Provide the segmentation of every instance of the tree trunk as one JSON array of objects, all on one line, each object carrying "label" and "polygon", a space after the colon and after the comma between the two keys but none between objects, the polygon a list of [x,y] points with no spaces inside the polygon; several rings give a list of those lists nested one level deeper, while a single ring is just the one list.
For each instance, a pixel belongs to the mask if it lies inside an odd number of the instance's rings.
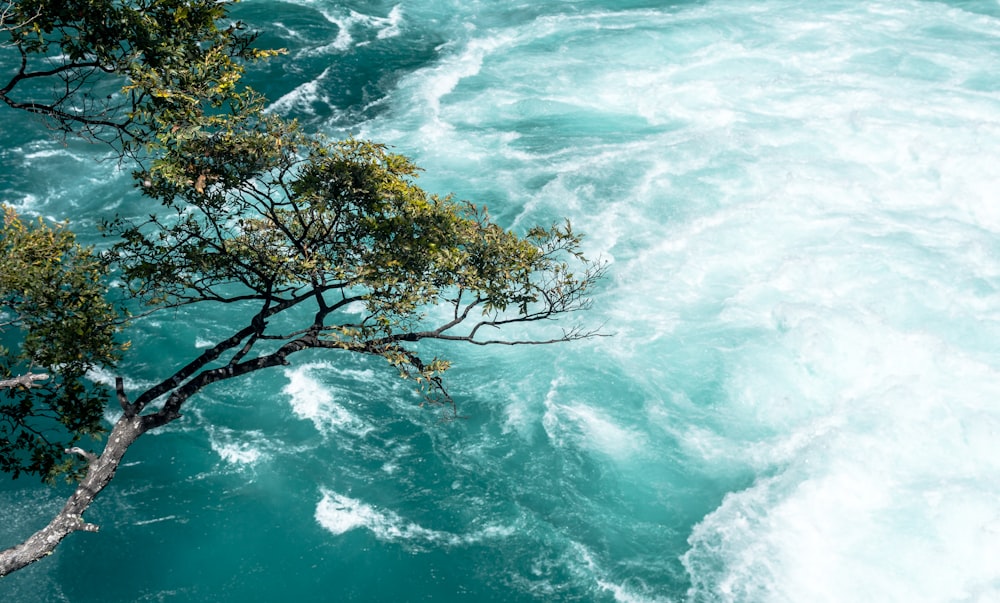
[{"label": "tree trunk", "polygon": [[104,450],[99,458],[76,448],[71,451],[81,454],[90,460],[87,473],[58,515],[46,526],[20,544],[0,552],[0,577],[22,568],[52,553],[63,538],[75,531],[98,531],[98,526],[84,522],[82,515],[96,497],[112,479],[128,447],[149,428],[141,416],[122,416],[117,422],[111,432]]}]

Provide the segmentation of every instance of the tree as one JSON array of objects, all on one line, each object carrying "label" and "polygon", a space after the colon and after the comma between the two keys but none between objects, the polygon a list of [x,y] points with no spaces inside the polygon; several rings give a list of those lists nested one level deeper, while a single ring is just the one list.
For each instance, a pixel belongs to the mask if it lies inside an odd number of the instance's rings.
[{"label": "tree", "polygon": [[[127,128],[114,130],[118,138],[140,132],[147,159],[135,171],[140,190],[160,209],[142,220],[119,218],[105,224],[105,232],[116,241],[89,274],[94,284],[113,269],[136,309],[146,313],[169,307],[238,308],[245,323],[137,396],[129,397],[119,376],[115,396],[122,412],[99,455],[76,446],[65,450],[86,462],[79,485],[60,513],[48,525],[21,544],[0,553],[0,577],[49,554],[65,536],[77,530],[97,530],[81,514],[111,480],[126,450],[137,438],[180,417],[187,400],[211,384],[291,362],[301,352],[314,349],[330,355],[357,353],[382,357],[423,390],[426,402],[454,406],[441,377],[450,363],[427,355],[423,342],[431,340],[480,345],[520,345],[565,342],[597,334],[580,328],[521,329],[522,335],[502,335],[516,325],[548,322],[589,306],[588,292],[605,271],[602,263],[588,261],[580,251],[581,240],[568,223],[534,228],[520,236],[495,224],[484,209],[446,197],[431,196],[414,183],[419,171],[409,160],[376,143],[357,140],[333,141],[303,132],[297,123],[263,112],[263,100],[247,88],[217,86],[216,81],[238,81],[223,71],[206,84],[196,66],[176,76],[186,100],[168,106],[170,118],[143,103],[133,104]],[[124,323],[104,300],[105,320],[87,322],[104,327],[107,337],[96,353],[79,361],[80,371],[95,365],[113,366],[120,344],[115,343],[116,330]],[[123,89],[134,99],[156,98],[160,79],[149,75],[147,56],[114,73],[125,78]],[[103,405],[75,402],[56,409],[55,417],[71,416],[87,429],[66,425],[73,438],[89,434],[98,428]],[[71,327],[64,313],[37,314],[25,305],[23,324],[38,324],[58,334]],[[47,408],[30,387],[16,390],[27,401],[23,429],[30,431]],[[56,337],[32,338],[45,353],[64,353],[70,346]],[[12,216],[14,227],[41,237],[67,232],[41,226],[28,231]],[[94,256],[69,242],[67,251],[87,267]],[[12,241],[2,252],[18,263],[25,249]],[[54,456],[51,464],[24,467],[34,472],[63,468]],[[202,1],[143,3],[148,10],[160,4],[202,6]],[[59,264],[73,278],[85,273],[72,262]],[[94,54],[87,42],[81,43],[83,57]],[[17,3],[20,24],[30,15]],[[172,42],[185,49],[188,39]],[[102,301],[110,291],[94,293]]]}]

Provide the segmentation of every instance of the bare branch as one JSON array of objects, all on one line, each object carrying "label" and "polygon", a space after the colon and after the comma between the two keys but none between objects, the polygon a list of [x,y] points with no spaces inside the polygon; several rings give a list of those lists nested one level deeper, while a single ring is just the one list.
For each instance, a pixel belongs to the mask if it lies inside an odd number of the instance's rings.
[{"label": "bare branch", "polygon": [[87,461],[88,465],[93,463],[97,461],[98,457],[94,454],[79,447],[72,447],[64,450],[65,453],[70,454],[75,454],[81,457]]},{"label": "bare branch", "polygon": [[7,388],[22,387],[28,389],[35,387],[34,381],[44,380],[48,379],[50,375],[43,373],[29,373],[13,378],[4,380],[0,380],[0,388]]},{"label": "bare branch", "polygon": [[131,418],[136,414],[137,410],[136,406],[130,402],[124,390],[124,378],[117,376],[115,385],[117,398],[122,409],[125,415]]},{"label": "bare branch", "polygon": [[[41,16],[40,10],[30,17],[19,23],[10,23],[9,21],[14,10],[14,0],[5,0],[1,3],[5,6],[0,10],[0,32],[5,31],[11,31],[25,27],[30,24]],[[5,46],[9,44],[0,44],[0,46]]]}]

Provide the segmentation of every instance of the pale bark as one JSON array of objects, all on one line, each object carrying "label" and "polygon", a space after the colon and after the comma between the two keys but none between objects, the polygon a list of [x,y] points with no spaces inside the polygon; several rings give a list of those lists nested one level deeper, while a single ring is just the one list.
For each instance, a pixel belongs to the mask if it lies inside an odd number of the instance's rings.
[{"label": "pale bark", "polygon": [[48,379],[50,375],[42,373],[28,373],[20,376],[4,380],[0,380],[0,389],[6,388],[21,387],[30,388],[34,386],[34,381]]},{"label": "pale bark", "polygon": [[111,481],[127,449],[148,427],[142,417],[122,416],[112,429],[103,452],[99,457],[79,449],[66,451],[79,454],[90,461],[86,475],[58,515],[53,518],[50,523],[20,544],[0,552],[0,578],[52,554],[63,538],[76,531],[98,532],[98,526],[85,522],[82,515],[96,497]]}]

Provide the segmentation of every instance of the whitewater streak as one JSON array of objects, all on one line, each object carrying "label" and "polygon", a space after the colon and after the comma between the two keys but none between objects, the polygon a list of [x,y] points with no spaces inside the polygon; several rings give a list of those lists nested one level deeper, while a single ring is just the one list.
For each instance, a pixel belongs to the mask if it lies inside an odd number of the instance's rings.
[{"label": "whitewater streak", "polygon": [[[295,61],[251,73],[276,101],[271,110],[295,115],[313,127],[386,141],[423,165],[422,187],[487,204],[502,223],[517,229],[566,217],[587,236],[588,253],[614,262],[588,319],[616,335],[568,347],[453,352],[452,391],[467,419],[442,425],[384,365],[359,359],[316,360],[200,400],[183,424],[136,451],[90,519],[105,526],[100,536],[62,549],[50,563],[0,584],[0,594],[12,600],[372,600],[794,602],[1000,601],[1000,348],[1000,211],[994,174],[1000,158],[1000,12],[994,1],[676,2],[361,2],[250,0],[239,9],[248,21],[276,22],[275,45],[288,46]],[[117,211],[142,215],[148,209],[119,194],[128,177],[89,162],[88,150],[22,140],[2,127],[5,195],[20,209],[84,224]],[[193,346],[225,332],[225,316],[184,316],[138,327],[127,373],[136,382],[157,380],[157,363],[180,363]],[[154,583],[115,571],[131,552],[147,551],[168,569]],[[59,501],[17,485],[0,490],[0,509],[33,500],[47,510]],[[0,534],[30,533],[32,519],[19,510]],[[92,588],[73,579],[79,570],[100,578]]]}]

